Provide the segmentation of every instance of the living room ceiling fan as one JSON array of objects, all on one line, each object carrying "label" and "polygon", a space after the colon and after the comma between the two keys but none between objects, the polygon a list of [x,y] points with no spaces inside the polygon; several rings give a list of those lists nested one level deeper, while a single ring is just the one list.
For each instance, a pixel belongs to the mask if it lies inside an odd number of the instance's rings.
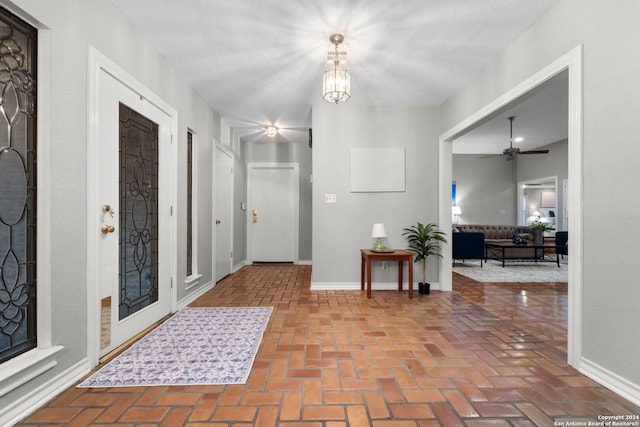
[{"label": "living room ceiling fan", "polygon": [[[510,124],[510,145],[508,148],[504,149],[501,155],[506,156],[506,161],[513,160],[517,155],[524,154],[545,154],[549,153],[549,149],[541,150],[532,150],[522,151],[517,147],[513,147],[513,140],[514,142],[513,133],[513,123],[515,116],[508,117]],[[495,157],[493,156],[485,156],[488,157]]]}]

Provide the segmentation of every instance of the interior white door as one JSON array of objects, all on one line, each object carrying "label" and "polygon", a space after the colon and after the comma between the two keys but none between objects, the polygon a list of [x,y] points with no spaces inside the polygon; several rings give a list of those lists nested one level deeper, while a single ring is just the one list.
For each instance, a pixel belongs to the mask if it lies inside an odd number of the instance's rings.
[{"label": "interior white door", "polygon": [[101,217],[101,226],[95,232],[100,236],[97,251],[100,262],[98,269],[101,306],[110,312],[108,324],[103,326],[103,336],[100,355],[104,355],[171,312],[171,283],[170,170],[171,121],[167,114],[133,91],[107,72],[100,71],[98,85],[99,94],[97,115],[99,162],[97,168],[100,206],[95,206]]},{"label": "interior white door", "polygon": [[249,164],[249,206],[248,218],[250,259],[254,262],[297,262],[298,258],[299,184],[299,175],[298,164]]},{"label": "interior white door", "polygon": [[216,282],[230,274],[232,269],[232,247],[231,243],[232,233],[232,192],[233,160],[232,156],[219,147],[216,147],[215,154],[215,234],[215,278]]}]

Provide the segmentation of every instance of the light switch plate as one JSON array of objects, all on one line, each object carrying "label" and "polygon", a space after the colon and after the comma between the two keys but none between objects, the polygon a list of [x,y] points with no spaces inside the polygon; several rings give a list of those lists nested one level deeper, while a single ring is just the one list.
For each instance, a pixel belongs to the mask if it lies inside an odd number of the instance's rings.
[{"label": "light switch plate", "polygon": [[325,203],[337,203],[337,199],[336,194],[325,194]]}]

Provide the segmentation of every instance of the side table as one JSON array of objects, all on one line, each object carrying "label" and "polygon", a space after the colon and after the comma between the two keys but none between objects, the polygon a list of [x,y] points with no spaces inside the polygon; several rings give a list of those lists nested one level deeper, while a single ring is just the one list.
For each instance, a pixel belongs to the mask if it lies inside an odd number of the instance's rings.
[{"label": "side table", "polygon": [[371,263],[374,261],[398,261],[398,291],[402,291],[403,275],[403,264],[406,260],[408,264],[408,294],[410,299],[413,298],[413,254],[405,250],[391,250],[383,252],[377,252],[367,249],[361,249],[361,290],[365,290],[365,274],[366,276],[366,282],[367,298],[371,299]]}]

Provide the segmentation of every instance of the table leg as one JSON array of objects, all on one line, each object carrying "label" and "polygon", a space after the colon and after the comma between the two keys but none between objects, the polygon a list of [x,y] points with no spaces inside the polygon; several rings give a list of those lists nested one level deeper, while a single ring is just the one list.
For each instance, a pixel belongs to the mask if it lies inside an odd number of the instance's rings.
[{"label": "table leg", "polygon": [[408,289],[409,299],[413,299],[413,261],[413,256],[410,256],[408,260],[408,277],[409,287]]},{"label": "table leg", "polygon": [[365,276],[364,278],[365,272],[365,259],[366,257],[364,253],[362,253],[361,256],[361,291],[364,290],[364,282]]},{"label": "table leg", "polygon": [[403,262],[404,261],[400,260],[398,262],[398,291],[402,291],[403,269]]},{"label": "table leg", "polygon": [[367,290],[367,299],[371,299],[371,291],[372,286],[371,279],[371,260],[367,258],[366,262]]}]

